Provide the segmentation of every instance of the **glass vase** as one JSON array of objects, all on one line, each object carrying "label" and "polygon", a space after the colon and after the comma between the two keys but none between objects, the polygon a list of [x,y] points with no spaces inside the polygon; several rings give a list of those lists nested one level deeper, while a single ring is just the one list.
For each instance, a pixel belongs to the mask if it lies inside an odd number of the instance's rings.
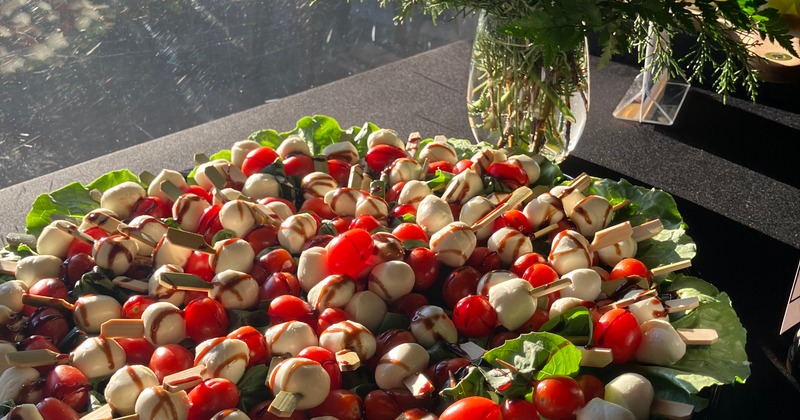
[{"label": "glass vase", "polygon": [[471,127],[476,140],[488,142],[500,146],[515,146],[543,156],[556,163],[561,162],[576,146],[584,130],[589,108],[589,66],[588,51],[585,40],[577,49],[558,54],[553,65],[545,66],[542,48],[529,39],[517,38],[500,31],[503,23],[490,14],[483,13],[479,18],[473,49],[467,96],[467,106]]}]

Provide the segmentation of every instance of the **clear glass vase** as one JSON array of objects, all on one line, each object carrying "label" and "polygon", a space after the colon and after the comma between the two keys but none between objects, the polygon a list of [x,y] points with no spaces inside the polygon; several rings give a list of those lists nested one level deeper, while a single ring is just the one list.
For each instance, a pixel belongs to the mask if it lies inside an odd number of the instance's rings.
[{"label": "clear glass vase", "polygon": [[554,162],[561,162],[576,146],[584,130],[589,108],[589,68],[588,51],[585,40],[575,51],[568,51],[558,54],[553,65],[544,66],[543,49],[528,39],[515,38],[498,30],[504,24],[491,15],[484,13],[479,18],[473,49],[467,97],[468,114],[473,134],[478,141],[484,141],[501,146],[516,146],[541,155]]}]

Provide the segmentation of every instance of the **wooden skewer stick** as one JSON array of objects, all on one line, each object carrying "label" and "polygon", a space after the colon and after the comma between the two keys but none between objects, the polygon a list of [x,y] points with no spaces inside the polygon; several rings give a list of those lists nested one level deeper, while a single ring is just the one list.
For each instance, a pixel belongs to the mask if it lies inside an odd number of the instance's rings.
[{"label": "wooden skewer stick", "polygon": [[633,228],[632,238],[637,242],[654,237],[663,230],[663,225],[659,218],[642,224]]},{"label": "wooden skewer stick", "polygon": [[349,188],[358,189],[361,187],[363,178],[363,168],[359,165],[353,165],[350,169],[349,179],[347,184]]},{"label": "wooden skewer stick", "polygon": [[598,307],[598,310],[602,312],[602,311],[620,308],[624,308],[639,302],[647,300],[652,298],[657,297],[657,291],[653,289],[643,292],[631,297],[620,300],[604,306]]},{"label": "wooden skewer stick", "polygon": [[675,299],[661,302],[668,313],[680,312],[696,308],[698,307],[700,303],[698,297],[689,297],[691,298]]},{"label": "wooden skewer stick", "polygon": [[632,234],[632,228],[630,222],[627,221],[622,223],[609,227],[595,233],[594,239],[588,249],[591,254],[598,250],[617,243],[631,236]]},{"label": "wooden skewer stick", "polygon": [[710,345],[716,343],[719,337],[717,331],[712,329],[676,329],[678,334],[687,345]]},{"label": "wooden skewer stick", "polygon": [[17,261],[4,260],[0,260],[0,273],[12,275],[16,275],[16,271]]},{"label": "wooden skewer stick", "polygon": [[473,342],[468,341],[463,343],[462,343],[457,346],[460,350],[464,352],[468,359],[472,360],[476,360],[481,358],[487,351],[481,347]]},{"label": "wooden skewer stick", "polygon": [[435,391],[435,387],[429,379],[423,373],[417,373],[404,378],[403,383],[416,399],[421,399],[426,397]]},{"label": "wooden skewer stick", "polygon": [[155,180],[156,177],[157,176],[148,171],[142,171],[138,176],[140,181],[144,184],[148,186]]},{"label": "wooden skewer stick", "polygon": [[74,305],[63,299],[45,296],[32,295],[27,293],[23,295],[22,300],[24,304],[36,307],[45,306],[70,311],[74,311]]},{"label": "wooden skewer stick", "polygon": [[101,324],[100,336],[107,338],[141,338],[145,336],[145,332],[143,320],[139,319],[112,319]]},{"label": "wooden skewer stick", "polygon": [[346,349],[338,351],[335,355],[340,371],[344,372],[357,370],[361,366],[361,361],[357,353],[353,351]]},{"label": "wooden skewer stick", "polygon": [[601,368],[609,365],[613,360],[613,353],[611,349],[605,348],[594,348],[588,349],[579,345],[578,349],[581,353],[581,358],[580,365],[586,367],[592,367]]},{"label": "wooden skewer stick", "polygon": [[551,232],[557,229],[558,229],[559,225],[556,223],[554,223],[533,233],[531,236],[532,239],[536,239],[543,236],[547,235]]},{"label": "wooden skewer stick", "polygon": [[191,388],[199,384],[205,380],[204,376],[206,372],[206,366],[201,364],[193,367],[164,377],[163,382],[164,389],[170,392],[177,392]]},{"label": "wooden skewer stick", "polygon": [[536,298],[541,297],[546,295],[563,289],[569,287],[572,283],[571,279],[566,278],[562,278],[547,284],[533,288],[530,293],[532,297]]},{"label": "wooden skewer stick", "polygon": [[369,193],[371,184],[372,184],[373,180],[373,179],[369,174],[365,173],[364,172],[361,185],[358,189],[367,193]]},{"label": "wooden skewer stick", "polygon": [[55,221],[55,227],[64,232],[90,245],[94,245],[94,238],[78,230],[77,226],[69,222],[63,220]]},{"label": "wooden skewer stick", "polygon": [[653,417],[662,418],[670,420],[687,420],[691,418],[694,410],[694,406],[688,404],[660,399],[654,399],[654,400],[650,408],[650,413]]},{"label": "wooden skewer stick", "polygon": [[166,236],[171,243],[177,246],[192,249],[207,254],[215,254],[216,252],[214,248],[206,242],[203,236],[190,232],[172,228],[168,228]]},{"label": "wooden skewer stick", "polygon": [[113,419],[113,410],[108,404],[104,404],[97,409],[92,411],[86,415],[80,418],[82,420],[109,420]]},{"label": "wooden skewer stick", "polygon": [[10,233],[6,234],[5,238],[8,245],[15,247],[23,244],[28,246],[31,248],[36,248],[37,238],[33,235],[15,232]]},{"label": "wooden skewer stick", "polygon": [[178,200],[184,193],[180,188],[169,180],[166,180],[161,182],[160,186],[162,191],[174,202]]},{"label": "wooden skewer stick", "polygon": [[201,278],[195,275],[186,273],[163,272],[159,278],[159,283],[165,287],[178,290],[189,291],[208,292],[214,287],[212,283],[207,282]]},{"label": "wooden skewer stick", "polygon": [[454,193],[459,190],[463,183],[463,178],[453,178],[447,186],[445,191],[442,196],[442,200],[447,202]]},{"label": "wooden skewer stick", "polygon": [[651,274],[654,276],[658,276],[663,275],[686,268],[691,267],[691,260],[684,260],[678,262],[657,267],[651,270]]},{"label": "wooden skewer stick", "polygon": [[275,397],[268,409],[269,412],[279,417],[290,417],[295,410],[298,403],[303,395],[296,393],[292,393],[285,391],[280,391]]},{"label": "wooden skewer stick", "polygon": [[513,365],[501,359],[497,358],[494,359],[495,363],[499,364],[504,368],[508,370],[513,374],[515,374],[519,373],[518,369]]},{"label": "wooden skewer stick", "polygon": [[512,209],[518,205],[532,194],[532,191],[527,187],[520,187],[500,202],[497,207],[485,215],[471,226],[471,230],[475,232],[492,223],[505,212]]},{"label": "wooden skewer stick", "polygon": [[422,139],[421,134],[417,132],[410,133],[406,143],[406,150],[411,157],[415,156],[419,145],[419,143]]},{"label": "wooden skewer stick", "polygon": [[569,187],[576,191],[583,191],[588,187],[591,182],[591,177],[584,172],[575,178],[570,182]]},{"label": "wooden skewer stick", "polygon": [[611,207],[612,211],[616,211],[615,212],[623,208],[629,204],[630,204],[630,201],[627,199],[625,199],[621,202],[616,204]]},{"label": "wooden skewer stick", "polygon": [[152,247],[157,246],[157,241],[137,229],[133,228],[119,220],[109,215],[97,210],[88,213],[85,219],[87,222],[102,229],[106,232],[110,234],[122,233],[131,238]]},{"label": "wooden skewer stick", "polygon": [[194,156],[194,162],[198,165],[200,165],[206,163],[210,161],[210,158],[206,155],[202,153],[196,153]]},{"label": "wooden skewer stick", "polygon": [[38,349],[34,350],[22,351],[6,353],[5,357],[8,364],[17,367],[30,367],[49,366],[61,364],[69,364],[72,360],[72,354],[62,354],[46,349]]},{"label": "wooden skewer stick", "polygon": [[113,418],[112,420],[139,420],[139,415],[135,413],[133,414],[132,414],[125,416]]},{"label": "wooden skewer stick", "polygon": [[424,181],[428,173],[429,167],[429,161],[428,159],[424,159],[420,166],[421,166],[421,168],[419,178],[420,181]]}]

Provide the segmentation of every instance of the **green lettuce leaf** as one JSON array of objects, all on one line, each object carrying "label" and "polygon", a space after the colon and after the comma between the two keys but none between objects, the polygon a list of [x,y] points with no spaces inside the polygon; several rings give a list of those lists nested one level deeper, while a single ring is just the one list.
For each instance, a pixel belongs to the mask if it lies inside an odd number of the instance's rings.
[{"label": "green lettuce leaf", "polygon": [[91,198],[90,191],[96,189],[102,192],[116,185],[129,181],[139,183],[138,176],[127,170],[120,170],[108,173],[98,178],[91,183],[85,186],[77,182],[69,184],[48,194],[41,194],[34,202],[30,211],[26,217],[26,233],[36,236],[40,234],[45,227],[51,223],[51,217],[57,215],[81,220],[86,213],[99,207],[98,203]]},{"label": "green lettuce leaf", "polygon": [[476,153],[483,150],[491,149],[495,149],[494,146],[486,142],[474,143],[469,140],[451,138],[447,141],[454,149],[457,155],[458,160],[469,159]]}]

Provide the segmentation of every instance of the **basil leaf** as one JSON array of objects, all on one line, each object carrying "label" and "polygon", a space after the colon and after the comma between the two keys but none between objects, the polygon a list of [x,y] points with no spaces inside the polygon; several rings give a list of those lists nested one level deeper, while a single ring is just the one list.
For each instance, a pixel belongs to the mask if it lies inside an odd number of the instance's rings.
[{"label": "basil leaf", "polygon": [[361,128],[355,127],[351,127],[345,134],[343,141],[351,141],[356,147],[359,156],[364,157],[368,149],[367,142],[369,135],[376,131],[378,131],[380,128],[374,124],[367,122]]},{"label": "basil leaf", "polygon": [[281,133],[281,137],[285,138],[293,134],[299,134],[308,144],[312,156],[320,154],[325,147],[339,141],[345,133],[340,127],[337,121],[330,117],[319,115],[302,117],[297,123],[295,129],[285,133]]},{"label": "basil leaf", "polygon": [[117,300],[120,304],[124,304],[134,293],[126,289],[120,288],[113,284],[110,277],[99,267],[95,266],[92,271],[85,273],[76,283],[72,292],[72,298],[76,299],[82,296],[93,294],[101,294],[110,296]]},{"label": "basil leaf", "polygon": [[531,375],[532,379],[539,380],[554,376],[573,376],[578,373],[581,356],[580,351],[566,339],[558,335],[545,332],[535,332],[522,335],[516,339],[508,340],[501,346],[489,351],[483,356],[483,360],[495,366],[499,364],[495,361],[499,359],[512,365],[522,374]]},{"label": "basil leaf", "polygon": [[395,313],[391,312],[387,312],[384,317],[377,331],[376,335],[392,329],[405,330],[409,329],[410,325],[410,320],[408,316],[404,314]]},{"label": "basil leaf", "polygon": [[275,130],[270,129],[268,130],[261,130],[254,133],[250,135],[247,139],[258,143],[263,146],[269,147],[276,150],[285,138],[278,134]]},{"label": "basil leaf", "polygon": [[588,337],[590,343],[592,339],[593,319],[589,309],[583,306],[579,306],[570,309],[563,313],[551,319],[542,326],[539,331],[553,333],[563,337]]},{"label": "basil leaf", "polygon": [[452,173],[443,171],[441,169],[437,169],[432,179],[427,181],[427,185],[432,191],[443,186],[446,186],[454,176]]},{"label": "basil leaf", "polygon": [[268,374],[268,366],[264,364],[259,364],[248,369],[236,385],[240,395],[239,402],[240,410],[247,412],[256,405],[265,400],[265,395],[268,395],[269,391],[266,385],[266,381]]},{"label": "basil leaf", "polygon": [[471,366],[469,369],[468,374],[457,383],[455,387],[449,388],[451,387],[444,388],[440,393],[441,396],[447,400],[454,401],[472,396],[476,396],[489,397],[489,392],[485,378],[479,367]]}]

